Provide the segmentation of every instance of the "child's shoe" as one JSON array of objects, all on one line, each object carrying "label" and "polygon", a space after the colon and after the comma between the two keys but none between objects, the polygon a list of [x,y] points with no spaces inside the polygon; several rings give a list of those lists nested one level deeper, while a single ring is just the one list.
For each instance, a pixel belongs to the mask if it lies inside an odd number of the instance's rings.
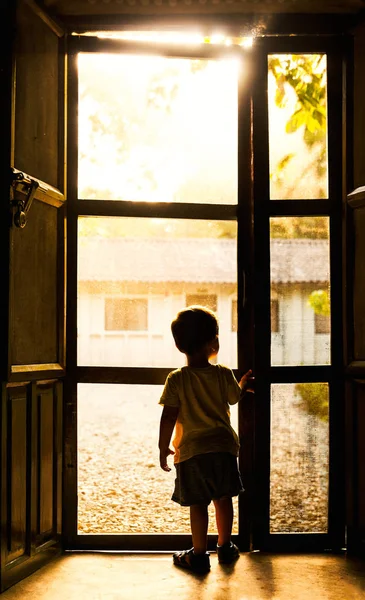
[{"label": "child's shoe", "polygon": [[240,555],[238,547],[231,541],[221,546],[217,546],[218,561],[222,564],[229,564],[238,559]]},{"label": "child's shoe", "polygon": [[174,565],[187,569],[196,573],[202,574],[206,573],[210,571],[210,556],[208,552],[204,554],[194,554],[194,549],[190,548],[192,549],[179,552],[173,554],[173,561]]}]

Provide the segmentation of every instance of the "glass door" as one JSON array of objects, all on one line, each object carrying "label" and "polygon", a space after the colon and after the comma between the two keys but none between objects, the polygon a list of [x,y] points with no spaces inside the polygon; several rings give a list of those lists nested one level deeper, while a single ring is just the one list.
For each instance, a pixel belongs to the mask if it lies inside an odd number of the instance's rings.
[{"label": "glass door", "polygon": [[[68,320],[69,412],[74,417],[67,420],[69,459],[66,476],[70,510],[66,513],[68,546],[74,548],[163,549],[184,547],[190,537],[189,512],[170,501],[175,477],[159,469],[157,442],[161,409],[158,402],[167,373],[184,364],[184,356],[175,349],[170,329],[172,318],[185,306],[198,303],[216,310],[220,324],[220,361],[237,371],[246,358],[238,358],[237,341],[242,301],[242,282],[237,283],[237,272],[244,262],[237,248],[239,207],[250,190],[242,183],[250,169],[247,148],[250,142],[248,70],[245,47],[236,43],[232,49],[204,42],[197,47],[165,44],[161,32],[159,44],[85,36],[71,38],[69,61],[69,107]],[[241,532],[236,498],[234,532],[236,540]],[[216,532],[214,513],[210,512],[210,535]],[[233,425],[238,429],[238,410],[232,414]],[[242,128],[238,123],[245,110],[248,116]],[[238,159],[243,148],[245,152],[240,170]]]},{"label": "glass door", "polygon": [[265,41],[258,45],[254,94],[255,281],[255,364],[257,383],[255,402],[256,416],[255,481],[254,546],[259,549],[276,550],[338,549],[344,546],[343,479],[341,448],[343,415],[341,269],[342,145],[342,101],[343,93],[342,50],[337,41],[291,38]]}]

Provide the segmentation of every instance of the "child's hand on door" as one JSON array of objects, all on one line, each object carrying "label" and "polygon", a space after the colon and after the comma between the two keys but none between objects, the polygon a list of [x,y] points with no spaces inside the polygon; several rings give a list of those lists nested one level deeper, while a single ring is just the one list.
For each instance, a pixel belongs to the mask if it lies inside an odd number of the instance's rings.
[{"label": "child's hand on door", "polygon": [[241,378],[239,382],[239,387],[243,390],[241,391],[254,393],[254,383],[255,379],[252,375],[252,371],[251,369],[245,373]]}]

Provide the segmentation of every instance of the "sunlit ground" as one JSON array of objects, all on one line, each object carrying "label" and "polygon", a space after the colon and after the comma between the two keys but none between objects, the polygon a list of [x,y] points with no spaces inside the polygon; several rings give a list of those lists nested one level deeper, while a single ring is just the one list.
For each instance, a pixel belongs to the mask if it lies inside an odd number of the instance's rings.
[{"label": "sunlit ground", "polygon": [[[190,533],[189,510],[171,501],[174,485],[174,467],[170,474],[163,471],[159,465],[158,442],[159,422],[162,410],[158,403],[162,386],[114,385],[103,385],[85,384],[79,386],[78,411],[78,528],[80,533]],[[210,506],[210,533],[216,532],[213,507]],[[237,509],[237,500],[235,500],[235,511],[234,532],[238,532]],[[233,423],[237,428],[237,412],[233,417]],[[173,467],[172,458],[169,465]]]},{"label": "sunlit ground", "polygon": [[[190,533],[189,509],[183,508],[170,500],[174,485],[174,469],[168,474],[159,468],[157,443],[161,408],[157,403],[162,390],[162,386],[147,386],[83,384],[79,386],[78,413],[78,528],[80,533]],[[277,385],[273,391],[272,405],[271,482],[271,515],[270,526],[272,532],[323,532],[327,530],[328,459],[328,424],[303,413],[297,406],[292,385]],[[213,506],[210,510],[210,533],[216,533]],[[237,499],[235,499],[234,533],[238,531]],[[237,412],[233,410],[233,425],[237,429]]]}]

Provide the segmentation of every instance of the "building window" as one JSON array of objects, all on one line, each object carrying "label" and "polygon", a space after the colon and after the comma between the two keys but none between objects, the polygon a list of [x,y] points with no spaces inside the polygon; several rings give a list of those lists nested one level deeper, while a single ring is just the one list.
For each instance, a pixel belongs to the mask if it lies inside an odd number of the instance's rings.
[{"label": "building window", "polygon": [[237,300],[232,300],[231,309],[231,331],[233,332],[237,332],[238,328],[238,314],[237,316],[238,308],[238,304]]},{"label": "building window", "polygon": [[146,331],[148,328],[148,303],[147,299],[137,298],[105,298],[105,331]]},{"label": "building window", "polygon": [[279,303],[278,299],[272,299],[271,302],[270,309],[271,331],[273,333],[277,333],[280,331],[279,314]]},{"label": "building window", "polygon": [[212,294],[186,294],[186,306],[198,305],[206,307],[215,312],[217,311],[217,296]]},{"label": "building window", "polygon": [[330,316],[326,316],[318,314],[315,314],[315,333],[318,334],[330,334]]}]

